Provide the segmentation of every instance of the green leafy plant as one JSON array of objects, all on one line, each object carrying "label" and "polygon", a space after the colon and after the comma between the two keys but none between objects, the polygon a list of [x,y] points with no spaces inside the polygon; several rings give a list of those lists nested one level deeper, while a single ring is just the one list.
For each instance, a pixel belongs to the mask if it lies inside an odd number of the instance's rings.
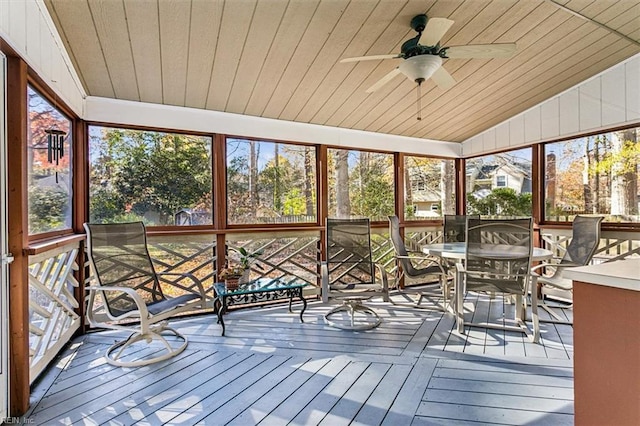
[{"label": "green leafy plant", "polygon": [[[261,250],[254,252],[249,252],[243,247],[236,248],[230,247],[230,249],[238,254],[238,262],[241,268],[248,269],[255,259],[263,253]],[[260,269],[263,268],[259,265],[255,265]]]}]

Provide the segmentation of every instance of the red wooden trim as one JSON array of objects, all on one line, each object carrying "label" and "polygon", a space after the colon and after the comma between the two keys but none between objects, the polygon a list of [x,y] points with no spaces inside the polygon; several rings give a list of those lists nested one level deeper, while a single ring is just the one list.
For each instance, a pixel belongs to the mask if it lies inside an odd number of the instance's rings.
[{"label": "red wooden trim", "polygon": [[8,246],[15,259],[10,266],[9,295],[11,302],[9,306],[9,370],[11,386],[9,411],[12,416],[19,416],[25,413],[29,407],[30,382],[29,371],[29,288],[28,257],[23,251],[27,246],[28,222],[27,201],[27,65],[23,60],[17,57],[7,57],[7,133],[8,147],[7,151],[8,163]]},{"label": "red wooden trim", "polygon": [[394,172],[394,185],[395,211],[401,224],[405,221],[405,195],[404,191],[405,185],[404,179],[405,167],[405,153],[396,153],[394,156],[394,165],[395,163]]},{"label": "red wooden trim", "polygon": [[213,153],[213,182],[212,193],[213,204],[212,208],[213,212],[214,227],[217,229],[225,229],[227,224],[227,203],[226,180],[226,138],[222,135],[216,134],[214,137],[212,153]]},{"label": "red wooden trim", "polygon": [[89,181],[88,128],[83,120],[74,120],[73,125],[73,167],[72,171],[73,181],[73,228],[76,233],[84,233],[84,229],[83,224],[89,221]]},{"label": "red wooden trim", "polygon": [[542,223],[544,216],[545,184],[545,170],[544,151],[542,145],[539,144],[532,147],[532,216],[534,220],[534,224],[538,224]]},{"label": "red wooden trim", "polygon": [[455,181],[456,199],[456,214],[465,214],[466,210],[466,159],[457,158],[455,161],[454,169],[455,167],[455,175],[456,183]]}]

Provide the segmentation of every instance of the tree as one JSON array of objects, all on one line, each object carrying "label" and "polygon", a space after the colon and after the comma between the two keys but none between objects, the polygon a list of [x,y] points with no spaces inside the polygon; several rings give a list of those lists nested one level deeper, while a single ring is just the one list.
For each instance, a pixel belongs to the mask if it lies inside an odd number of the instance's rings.
[{"label": "tree", "polygon": [[486,197],[482,198],[476,197],[471,193],[467,194],[467,198],[469,207],[469,214],[476,214],[494,216],[498,215],[503,216],[530,216],[532,208],[532,194],[528,193],[517,194],[512,188],[494,188]]},{"label": "tree", "polygon": [[335,173],[336,215],[339,218],[348,218],[351,214],[351,206],[349,190],[349,169],[348,160],[349,150],[337,150],[335,158]]},{"label": "tree", "polygon": [[[91,154],[93,158],[90,176],[91,221],[113,221],[130,214],[140,217],[151,214],[156,219],[148,219],[154,224],[164,225],[173,223],[175,213],[181,208],[190,208],[203,202],[211,194],[211,171],[210,138],[155,132],[103,128],[99,136],[91,137]],[[207,210],[211,211],[210,203]]]}]

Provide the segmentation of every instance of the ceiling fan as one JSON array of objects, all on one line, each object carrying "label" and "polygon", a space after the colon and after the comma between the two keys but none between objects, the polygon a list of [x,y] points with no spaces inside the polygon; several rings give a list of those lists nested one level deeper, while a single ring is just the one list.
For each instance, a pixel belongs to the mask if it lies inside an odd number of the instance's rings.
[{"label": "ceiling fan", "polygon": [[424,14],[413,17],[410,23],[411,28],[417,32],[417,36],[405,41],[401,47],[401,54],[375,55],[341,59],[341,63],[371,60],[396,59],[403,59],[402,63],[387,74],[366,90],[367,93],[371,93],[379,89],[399,74],[403,74],[408,78],[418,84],[418,120],[420,120],[420,86],[426,80],[431,78],[437,86],[445,90],[450,88],[456,83],[452,76],[442,67],[442,60],[449,58],[491,58],[508,57],[514,54],[516,50],[516,43],[488,44],[440,47],[440,40],[453,24],[454,21],[444,18],[429,18]]}]

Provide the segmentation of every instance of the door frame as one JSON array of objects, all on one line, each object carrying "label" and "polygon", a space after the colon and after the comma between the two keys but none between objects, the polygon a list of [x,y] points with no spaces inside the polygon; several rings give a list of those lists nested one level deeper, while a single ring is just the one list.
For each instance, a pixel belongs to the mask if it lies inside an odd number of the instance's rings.
[{"label": "door frame", "polygon": [[1,169],[0,176],[0,421],[9,417],[10,400],[9,373],[9,315],[8,311],[9,263],[13,260],[8,250],[7,179],[7,149],[6,116],[6,81],[7,69],[6,58],[0,51],[0,161]]}]

